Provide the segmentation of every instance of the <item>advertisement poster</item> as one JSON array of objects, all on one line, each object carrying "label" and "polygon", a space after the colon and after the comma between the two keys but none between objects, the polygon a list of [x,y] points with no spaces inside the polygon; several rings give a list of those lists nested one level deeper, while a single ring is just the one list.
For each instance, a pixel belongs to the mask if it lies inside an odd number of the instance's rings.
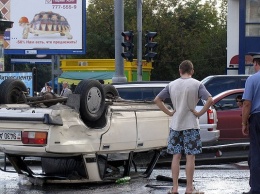
[{"label": "advertisement poster", "polygon": [[10,0],[10,20],[14,22],[12,28],[5,34],[6,38],[9,42],[9,48],[4,52],[7,54],[85,54],[85,39],[86,17],[85,15],[86,9],[84,0]]},{"label": "advertisement poster", "polygon": [[25,83],[27,89],[28,89],[30,96],[33,96],[33,90],[32,92],[33,82],[33,77],[32,72],[0,72],[0,84],[5,80],[11,78],[15,79],[19,79],[24,82],[24,85]]}]

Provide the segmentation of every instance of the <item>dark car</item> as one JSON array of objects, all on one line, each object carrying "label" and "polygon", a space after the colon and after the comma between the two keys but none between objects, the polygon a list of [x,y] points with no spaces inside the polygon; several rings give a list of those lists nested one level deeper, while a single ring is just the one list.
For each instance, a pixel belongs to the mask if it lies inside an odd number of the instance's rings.
[{"label": "dark car", "polygon": [[237,105],[236,99],[238,95],[243,95],[244,89],[235,89],[231,90],[228,90],[217,95],[213,97],[214,102],[214,106],[217,112],[217,128],[220,132],[219,142],[235,142],[248,141],[248,137],[243,135],[241,126],[242,120],[242,108]]},{"label": "dark car", "polygon": [[[246,80],[250,75],[212,75],[205,78],[201,81],[209,92],[213,97],[222,92],[233,89],[244,88]],[[202,101],[199,101],[198,105],[202,106],[203,105]]]},{"label": "dark car", "polygon": [[246,80],[250,75],[213,75],[205,78],[200,82],[203,83],[212,96],[214,96],[218,94],[227,90],[242,88],[244,88]]}]

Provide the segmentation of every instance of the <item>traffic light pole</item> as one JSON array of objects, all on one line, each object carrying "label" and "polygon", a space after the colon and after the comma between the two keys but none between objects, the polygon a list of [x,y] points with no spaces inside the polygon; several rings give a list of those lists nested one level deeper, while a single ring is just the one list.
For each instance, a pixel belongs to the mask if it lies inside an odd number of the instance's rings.
[{"label": "traffic light pole", "polygon": [[142,81],[143,77],[142,56],[142,16],[143,0],[137,0],[137,81]]},{"label": "traffic light pole", "polygon": [[123,51],[121,44],[123,40],[121,33],[124,31],[124,0],[114,0],[115,16],[114,14],[115,24],[115,74],[113,78],[112,79],[112,83],[121,82],[126,82],[127,80],[127,79],[124,74],[124,60],[121,56],[121,54]]},{"label": "traffic light pole", "polygon": [[137,0],[137,81],[142,81],[142,6],[143,0]]}]

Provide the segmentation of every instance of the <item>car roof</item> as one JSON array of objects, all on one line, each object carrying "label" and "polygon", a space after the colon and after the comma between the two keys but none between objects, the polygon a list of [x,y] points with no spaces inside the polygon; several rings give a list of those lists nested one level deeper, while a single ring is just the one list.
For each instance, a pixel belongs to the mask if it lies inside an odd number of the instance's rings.
[{"label": "car roof", "polygon": [[247,77],[251,75],[247,74],[240,74],[236,75],[232,74],[233,75],[211,75],[206,77]]},{"label": "car roof", "polygon": [[240,74],[236,75],[210,75],[204,78],[203,80],[216,77],[248,77],[251,75],[247,74]]},{"label": "car roof", "polygon": [[215,96],[213,98],[214,101],[223,96],[231,95],[231,94],[244,92],[244,88],[238,88],[240,89],[235,89],[227,90],[218,94]]}]

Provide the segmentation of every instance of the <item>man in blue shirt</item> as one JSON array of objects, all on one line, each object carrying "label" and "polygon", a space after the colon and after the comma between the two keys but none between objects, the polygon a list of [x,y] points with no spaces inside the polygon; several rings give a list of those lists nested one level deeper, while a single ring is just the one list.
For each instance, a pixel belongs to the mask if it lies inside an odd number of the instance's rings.
[{"label": "man in blue shirt", "polygon": [[243,93],[243,97],[244,103],[243,101],[242,116],[242,133],[245,135],[249,135],[250,142],[249,155],[249,161],[250,177],[249,184],[251,188],[249,192],[243,192],[243,194],[260,194],[260,181],[259,177],[260,173],[260,55],[254,55],[253,58],[253,63],[256,73],[248,77],[246,81],[244,95]]}]

